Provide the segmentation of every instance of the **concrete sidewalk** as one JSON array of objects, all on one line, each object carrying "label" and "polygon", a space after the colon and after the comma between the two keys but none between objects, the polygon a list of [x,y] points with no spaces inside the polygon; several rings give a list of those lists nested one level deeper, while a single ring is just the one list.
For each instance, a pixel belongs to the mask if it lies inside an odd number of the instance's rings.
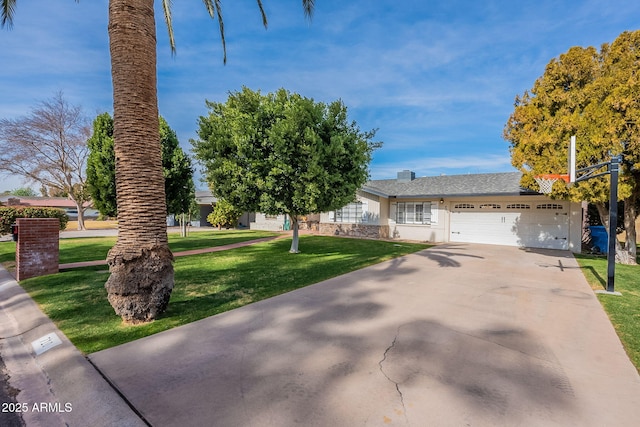
[{"label": "concrete sidewalk", "polygon": [[0,267],[0,351],[10,377],[10,385],[20,391],[17,398],[23,418],[27,426],[144,426],[145,424],[47,316],[43,314],[37,305],[6,270]]},{"label": "concrete sidewalk", "polygon": [[374,266],[149,337],[90,355],[90,360],[108,377],[152,426],[352,426],[357,425],[472,426],[636,426],[640,417],[640,377],[625,353],[607,317],[570,253],[561,251],[528,251],[507,247],[462,244],[440,246]]}]

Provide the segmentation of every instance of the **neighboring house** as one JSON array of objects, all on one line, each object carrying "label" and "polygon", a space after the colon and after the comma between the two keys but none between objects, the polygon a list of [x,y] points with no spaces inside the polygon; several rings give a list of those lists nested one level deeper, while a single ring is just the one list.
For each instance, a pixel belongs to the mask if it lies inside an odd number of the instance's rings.
[{"label": "neighboring house", "polygon": [[544,195],[520,187],[521,172],[457,175],[415,178],[415,174],[410,171],[398,172],[397,179],[368,181],[357,194],[357,200],[337,211],[321,214],[319,231],[323,234],[345,235],[375,238],[401,239],[432,242],[461,242],[505,245],[532,248],[562,249],[580,253],[583,213],[581,204],[562,200],[553,200]]},{"label": "neighboring house", "polygon": [[[62,197],[31,197],[7,195],[5,196],[0,196],[0,202],[6,206],[22,206],[45,207],[58,208],[64,210],[71,219],[76,219],[78,215],[76,204],[68,198]],[[89,208],[85,210],[84,218],[96,218],[100,213],[94,209]],[[87,202],[84,206],[88,206],[91,202]]]},{"label": "neighboring house", "polygon": [[[214,207],[218,199],[208,190],[204,190],[202,191],[196,191],[196,200],[199,207],[199,220],[192,221],[192,226],[201,227],[213,227],[207,220],[208,215],[213,212],[213,205]],[[245,212],[239,219],[237,225],[242,228],[249,228],[250,222],[255,221],[256,214],[247,212]]]},{"label": "neighboring house", "polygon": [[[288,215],[269,215],[261,213],[255,213],[253,218],[250,224],[250,228],[255,230],[278,231],[289,230],[291,226],[291,223]],[[318,230],[320,218],[320,214],[310,214],[300,218],[299,225],[299,229],[303,229]]]},{"label": "neighboring house", "polygon": [[200,227],[204,227],[211,226],[207,221],[207,217],[213,210],[213,206],[217,200],[210,191],[206,190],[207,191],[196,191],[196,201],[199,207],[199,219],[192,222],[192,226]]}]

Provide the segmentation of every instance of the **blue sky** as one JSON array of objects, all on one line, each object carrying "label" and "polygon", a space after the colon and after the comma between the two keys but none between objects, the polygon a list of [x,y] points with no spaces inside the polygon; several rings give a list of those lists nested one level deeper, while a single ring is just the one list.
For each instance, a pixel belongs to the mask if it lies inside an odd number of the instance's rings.
[{"label": "blue sky", "polygon": [[[243,86],[269,93],[281,87],[327,103],[340,98],[362,130],[379,129],[376,139],[385,143],[375,154],[370,170],[373,179],[393,178],[398,170],[411,169],[419,176],[512,171],[507,141],[502,139],[502,130],[513,108],[514,97],[532,87],[550,60],[574,46],[597,46],[614,40],[622,31],[640,29],[640,2],[615,0],[587,1],[534,1],[318,0],[312,22],[304,18],[300,1],[263,0],[269,20],[269,30],[263,29],[255,1],[223,1],[228,57],[227,66],[222,64],[222,52],[217,25],[207,16],[201,1],[174,1],[173,14],[177,54],[172,58],[161,13],[157,4],[158,60],[158,92],[160,112],[177,133],[183,148],[190,149],[189,139],[195,137],[198,117],[207,114],[205,100],[225,102],[229,91],[237,91]],[[33,106],[61,91],[70,103],[81,106],[89,117],[113,109],[107,29],[107,0],[18,0],[13,29],[0,30],[0,118],[16,118],[26,115]],[[0,183],[0,191],[24,186],[21,180],[5,176]]]}]

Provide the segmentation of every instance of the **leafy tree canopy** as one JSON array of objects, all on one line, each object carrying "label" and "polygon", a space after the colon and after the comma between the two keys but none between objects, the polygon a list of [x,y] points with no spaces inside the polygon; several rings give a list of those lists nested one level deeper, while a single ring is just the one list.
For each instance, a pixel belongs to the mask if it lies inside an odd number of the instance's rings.
[{"label": "leafy tree canopy", "polygon": [[91,136],[87,142],[90,152],[87,163],[87,185],[96,209],[104,216],[113,217],[117,216],[115,172],[115,160],[113,136],[113,120],[109,113],[102,113],[96,117],[93,123],[93,131]]},{"label": "leafy tree canopy", "polygon": [[165,180],[165,191],[168,214],[177,214],[188,213],[192,204],[195,199],[195,185],[193,181],[193,170],[190,159],[181,148],[175,131],[171,129],[165,119],[160,116],[160,138],[162,150],[162,154],[163,172]]},{"label": "leafy tree canopy", "polygon": [[297,216],[337,209],[354,200],[356,192],[368,179],[368,168],[374,149],[382,145],[371,141],[376,131],[361,132],[356,123],[348,120],[346,106],[340,101],[325,104],[282,89],[265,95],[244,87],[241,91],[231,92],[226,103],[207,102],[210,114],[199,119],[198,140],[191,140],[196,158],[203,163],[207,180],[215,196],[226,200],[239,209],[270,214],[289,214],[295,231],[292,252],[297,252]]},{"label": "leafy tree canopy", "polygon": [[22,188],[17,188],[11,191],[10,193],[11,195],[27,197],[35,197],[38,195],[37,194],[32,188],[28,187],[20,187]]},{"label": "leafy tree canopy", "polygon": [[[504,136],[511,146],[512,164],[523,172],[523,186],[536,190],[535,175],[567,172],[568,145],[571,135],[577,135],[576,165],[578,169],[609,161],[612,155],[622,154],[624,159],[621,171],[619,198],[625,201],[625,226],[627,230],[626,248],[630,254],[630,259],[635,262],[636,241],[634,221],[637,216],[636,206],[640,193],[640,67],[640,31],[622,33],[612,44],[604,44],[599,51],[593,47],[574,47],[558,57],[551,60],[542,76],[536,80],[531,90],[516,98],[515,107],[505,127]],[[605,204],[609,196],[609,176],[605,176],[578,183],[569,188],[559,183],[555,184],[551,197],[568,198],[577,201],[586,200],[598,206],[602,216],[606,216]]]},{"label": "leafy tree canopy", "polygon": [[213,206],[213,210],[207,217],[207,221],[214,226],[219,228],[226,227],[235,227],[237,224],[239,219],[243,213],[243,211],[237,208],[225,200],[221,199]]}]

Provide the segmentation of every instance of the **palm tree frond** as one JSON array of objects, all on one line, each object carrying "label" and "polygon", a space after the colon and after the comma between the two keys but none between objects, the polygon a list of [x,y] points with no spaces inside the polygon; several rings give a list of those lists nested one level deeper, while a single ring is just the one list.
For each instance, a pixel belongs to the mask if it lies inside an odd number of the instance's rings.
[{"label": "palm tree frond", "polygon": [[224,25],[221,8],[221,0],[202,0],[209,14],[212,19],[217,19],[219,25],[222,45],[223,49],[223,62],[226,66],[227,57],[226,50],[226,42],[224,29]]},{"label": "palm tree frond", "polygon": [[16,2],[18,0],[0,0],[0,27],[6,27],[10,29],[13,27],[13,17],[15,12]]},{"label": "palm tree frond", "polygon": [[257,0],[257,3],[261,13],[263,24],[263,25],[266,29],[268,26],[267,17],[263,7],[262,1],[261,0]]},{"label": "palm tree frond", "polygon": [[175,41],[172,22],[171,8],[172,6],[172,0],[162,0],[162,5],[166,24],[168,32],[169,41],[172,55],[175,55],[176,51]]},{"label": "palm tree frond", "polygon": [[312,19],[315,6],[315,0],[302,0],[302,3],[305,15],[308,19]]},{"label": "palm tree frond", "polygon": [[203,2],[211,18],[214,18],[215,16],[215,8],[211,0],[203,0]]},{"label": "palm tree frond", "polygon": [[223,48],[223,65],[224,63],[226,66],[227,58],[226,42],[225,38],[224,25],[221,9],[221,0],[214,0],[217,18],[219,25],[221,40]]}]

